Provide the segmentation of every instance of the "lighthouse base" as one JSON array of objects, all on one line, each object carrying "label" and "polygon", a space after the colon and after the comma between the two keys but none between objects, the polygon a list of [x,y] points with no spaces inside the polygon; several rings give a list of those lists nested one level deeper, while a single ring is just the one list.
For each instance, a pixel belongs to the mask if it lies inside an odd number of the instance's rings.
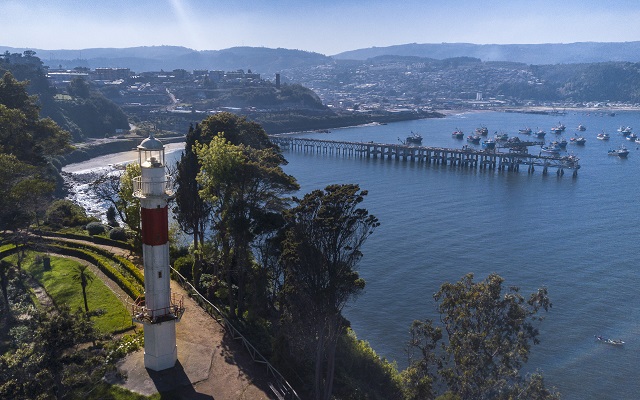
[{"label": "lighthouse base", "polygon": [[174,367],[176,363],[177,359],[176,332],[176,320],[153,324],[144,324],[144,364],[145,368],[155,371],[160,371]]}]

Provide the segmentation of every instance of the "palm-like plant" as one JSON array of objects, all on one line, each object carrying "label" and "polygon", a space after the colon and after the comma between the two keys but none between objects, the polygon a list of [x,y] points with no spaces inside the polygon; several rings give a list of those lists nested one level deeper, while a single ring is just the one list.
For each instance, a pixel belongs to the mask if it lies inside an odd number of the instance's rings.
[{"label": "palm-like plant", "polygon": [[95,277],[89,270],[87,265],[78,265],[73,276],[74,281],[79,282],[82,288],[83,300],[84,300],[85,312],[89,311],[86,292],[86,287],[92,282]]}]

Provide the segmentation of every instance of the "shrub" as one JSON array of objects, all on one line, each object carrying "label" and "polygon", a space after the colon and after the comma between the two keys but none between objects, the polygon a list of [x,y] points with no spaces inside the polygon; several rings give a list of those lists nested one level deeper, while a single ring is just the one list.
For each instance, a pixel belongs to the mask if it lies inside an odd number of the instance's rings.
[{"label": "shrub", "polygon": [[55,228],[69,227],[73,227],[85,225],[91,221],[92,219],[87,216],[86,212],[82,207],[70,200],[62,199],[53,202],[46,212],[45,217],[45,223]]},{"label": "shrub", "polygon": [[105,232],[105,226],[102,224],[98,222],[92,222],[88,224],[87,223],[86,229],[90,236],[101,234]]},{"label": "shrub", "polygon": [[191,281],[192,279],[192,269],[194,262],[193,255],[187,255],[178,258],[174,261],[173,266],[175,270],[176,270],[188,280]]},{"label": "shrub", "polygon": [[115,227],[109,231],[109,238],[113,240],[121,241],[125,241],[127,240],[127,236],[126,232],[123,228],[119,227]]}]

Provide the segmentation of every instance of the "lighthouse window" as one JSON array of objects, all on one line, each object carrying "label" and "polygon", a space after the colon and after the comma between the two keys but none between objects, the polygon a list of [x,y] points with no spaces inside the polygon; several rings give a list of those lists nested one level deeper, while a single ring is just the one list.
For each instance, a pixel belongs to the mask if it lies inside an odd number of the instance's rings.
[{"label": "lighthouse window", "polygon": [[159,271],[158,274],[158,278],[162,278],[162,271]]}]

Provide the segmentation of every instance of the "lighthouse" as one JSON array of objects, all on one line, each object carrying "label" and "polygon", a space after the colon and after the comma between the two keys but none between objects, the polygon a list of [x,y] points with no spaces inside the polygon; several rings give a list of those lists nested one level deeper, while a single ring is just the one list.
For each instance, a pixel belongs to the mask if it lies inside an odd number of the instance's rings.
[{"label": "lighthouse", "polygon": [[132,319],[143,324],[144,334],[144,366],[150,370],[159,371],[174,367],[177,360],[176,325],[184,311],[182,300],[172,296],[170,285],[170,267],[168,235],[168,202],[173,194],[170,185],[170,179],[165,173],[165,159],[164,144],[151,135],[137,146],[139,164],[141,168],[141,176],[134,178],[134,196],[140,199],[145,291],[144,296],[136,300],[132,308]]}]

